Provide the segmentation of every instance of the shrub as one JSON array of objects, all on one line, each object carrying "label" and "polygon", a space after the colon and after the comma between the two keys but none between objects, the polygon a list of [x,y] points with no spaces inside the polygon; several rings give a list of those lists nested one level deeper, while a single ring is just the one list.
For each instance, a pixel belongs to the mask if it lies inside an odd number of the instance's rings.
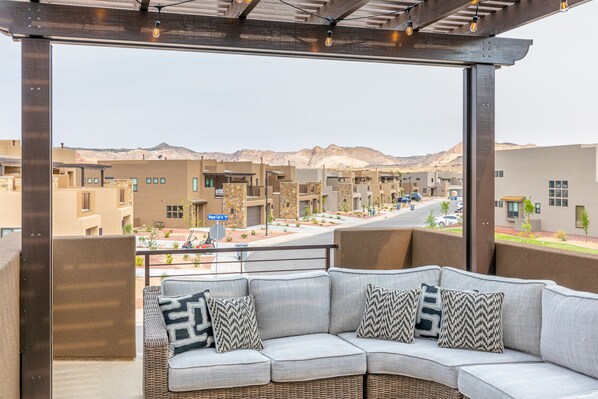
[{"label": "shrub", "polygon": [[144,259],[141,257],[136,255],[135,262],[136,267],[140,267],[144,266]]},{"label": "shrub", "polygon": [[294,226],[299,227],[301,226],[300,223],[295,223],[297,224]]},{"label": "shrub", "polygon": [[183,256],[183,260],[186,261],[190,260],[189,259],[189,254],[184,254]]},{"label": "shrub", "polygon": [[192,260],[194,267],[199,267],[201,259],[201,254],[196,254]]},{"label": "shrub", "polygon": [[562,241],[566,241],[567,240],[567,236],[565,232],[566,231],[560,230],[556,232],[555,237],[560,240]]},{"label": "shrub", "polygon": [[251,233],[252,236],[255,236],[257,234],[255,230],[252,230]]},{"label": "shrub", "polygon": [[241,233],[241,238],[244,239],[246,239],[248,236],[248,234],[244,233],[242,235]]},{"label": "shrub", "polygon": [[169,230],[164,232],[164,236],[165,238],[169,238],[171,233],[172,233],[172,230]]},{"label": "shrub", "polygon": [[176,249],[180,248],[179,247],[179,243],[178,242],[174,242],[173,244],[173,248]]},{"label": "shrub", "polygon": [[173,256],[171,254],[167,254],[166,257],[166,263],[167,265],[171,265],[173,262]]},{"label": "shrub", "polygon": [[132,234],[133,230],[133,228],[131,224],[125,224],[122,228],[123,235],[128,235]]},{"label": "shrub", "polygon": [[338,216],[335,218],[339,220],[342,218],[339,216]]},{"label": "shrub", "polygon": [[233,240],[232,236],[227,236],[226,240],[227,242],[231,242]]},{"label": "shrub", "polygon": [[431,210],[428,216],[425,221],[425,226],[429,228],[433,229],[437,227],[437,223],[435,218],[434,216],[434,212],[432,211]]},{"label": "shrub", "polygon": [[168,273],[164,272],[161,275],[161,280],[165,280],[164,279],[169,277]]}]

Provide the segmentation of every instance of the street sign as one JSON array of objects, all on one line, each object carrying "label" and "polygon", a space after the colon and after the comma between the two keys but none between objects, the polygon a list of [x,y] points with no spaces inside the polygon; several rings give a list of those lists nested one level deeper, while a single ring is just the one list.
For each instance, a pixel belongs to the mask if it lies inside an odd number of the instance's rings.
[{"label": "street sign", "polygon": [[208,214],[208,220],[213,221],[225,221],[229,220],[229,216],[225,214]]},{"label": "street sign", "polygon": [[220,240],[224,238],[226,233],[226,230],[224,226],[220,224],[216,224],[210,228],[210,237],[216,241]]}]

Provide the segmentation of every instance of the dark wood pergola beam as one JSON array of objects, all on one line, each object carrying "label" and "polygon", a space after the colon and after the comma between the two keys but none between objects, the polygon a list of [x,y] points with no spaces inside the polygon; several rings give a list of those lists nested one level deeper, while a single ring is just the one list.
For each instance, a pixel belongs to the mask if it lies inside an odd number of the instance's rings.
[{"label": "dark wood pergola beam", "polygon": [[40,3],[33,6],[29,3],[5,0],[0,2],[0,28],[17,39],[24,37],[45,37],[55,42],[186,50],[346,60],[457,66],[469,66],[478,63],[500,65],[511,65],[526,56],[532,41],[502,38],[485,38],[429,33],[418,33],[410,37],[394,31],[337,26],[335,30],[335,41],[333,47],[326,47],[324,43],[326,28],[319,25],[245,19],[238,19],[185,14],[162,14],[162,33],[159,39],[153,38],[151,33],[155,23],[153,15],[132,10],[95,8]]},{"label": "dark wood pergola beam", "polygon": [[[461,10],[467,8],[472,4],[472,0],[428,0],[418,4],[411,9],[410,13],[414,29],[420,29],[439,21]],[[381,28],[388,29],[407,30],[408,17],[408,13],[402,13],[381,25]]]},{"label": "dark wood pergola beam", "polygon": [[[139,0],[139,3],[135,0],[133,0],[138,6],[140,11],[147,11],[149,10],[149,6],[151,2],[151,0]],[[142,4],[139,4],[140,2]]]},{"label": "dark wood pergola beam", "polygon": [[[537,0],[522,0],[512,5],[504,8],[496,12],[480,18],[477,32],[473,33],[469,32],[469,23],[463,26],[450,32],[452,34],[468,34],[487,37],[497,35],[522,26],[559,12],[559,1]],[[591,0],[569,0],[569,6],[574,7],[590,1]]]},{"label": "dark wood pergola beam", "polygon": [[[338,20],[347,17],[370,2],[372,0],[329,0],[315,12],[316,14],[322,17],[331,19],[332,20]],[[306,23],[327,24],[327,21],[312,15],[308,17]]]},{"label": "dark wood pergola beam", "polygon": [[261,0],[243,0],[240,4],[236,0],[232,0],[231,4],[224,13],[224,17],[237,18],[246,18],[249,14],[258,4]]}]

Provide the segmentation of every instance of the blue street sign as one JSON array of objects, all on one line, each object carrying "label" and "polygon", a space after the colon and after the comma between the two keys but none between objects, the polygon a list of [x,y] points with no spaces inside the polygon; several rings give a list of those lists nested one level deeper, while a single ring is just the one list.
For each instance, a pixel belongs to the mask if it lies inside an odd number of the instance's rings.
[{"label": "blue street sign", "polygon": [[208,220],[213,221],[225,221],[229,220],[229,219],[228,215],[222,214],[208,214]]}]

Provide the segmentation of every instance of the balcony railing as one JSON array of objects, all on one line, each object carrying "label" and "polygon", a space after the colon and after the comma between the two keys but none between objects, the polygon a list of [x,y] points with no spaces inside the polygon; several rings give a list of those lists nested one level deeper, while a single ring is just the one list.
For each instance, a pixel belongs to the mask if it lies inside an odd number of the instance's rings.
[{"label": "balcony railing", "polygon": [[[159,276],[151,276],[151,266],[158,266],[165,267],[191,265],[197,266],[202,265],[238,265],[238,270],[217,273],[188,273],[176,274],[176,277],[189,277],[209,274],[220,275],[265,273],[277,273],[322,270],[328,270],[331,266],[331,251],[339,246],[333,244],[320,245],[279,246],[259,247],[210,248],[192,249],[137,250],[136,255],[144,258],[144,272],[145,286],[150,286],[150,278]],[[198,260],[175,263],[152,262],[152,256],[166,255],[195,255],[198,254],[210,255],[217,254],[236,254],[236,260],[208,260],[204,261]],[[265,269],[252,271],[245,270],[248,264],[278,262],[305,262],[324,261],[324,267],[301,267]],[[247,254],[251,252],[269,253],[276,252],[288,252],[290,251],[300,251],[302,256],[284,257],[276,256],[264,259],[248,259]],[[314,255],[313,251],[323,250],[323,255],[319,256]]]},{"label": "balcony railing", "polygon": [[248,186],[247,189],[247,196],[250,197],[260,197],[261,195],[261,187],[257,186]]}]

